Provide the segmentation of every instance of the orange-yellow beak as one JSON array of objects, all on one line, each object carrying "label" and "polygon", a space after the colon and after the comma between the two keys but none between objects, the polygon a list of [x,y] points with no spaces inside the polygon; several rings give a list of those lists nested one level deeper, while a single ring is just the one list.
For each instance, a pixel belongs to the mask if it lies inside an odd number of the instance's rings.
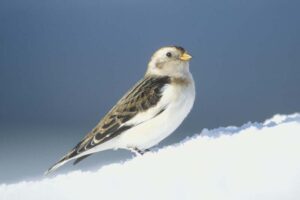
[{"label": "orange-yellow beak", "polygon": [[180,60],[184,61],[188,61],[193,57],[190,55],[186,52],[185,52],[180,56]]}]

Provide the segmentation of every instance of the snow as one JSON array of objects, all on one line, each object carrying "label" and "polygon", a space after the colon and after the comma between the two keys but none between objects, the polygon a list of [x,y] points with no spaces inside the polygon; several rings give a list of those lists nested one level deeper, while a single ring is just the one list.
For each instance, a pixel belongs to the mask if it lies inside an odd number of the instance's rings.
[{"label": "snow", "polygon": [[22,182],[8,185],[4,184],[0,185],[0,200],[48,200],[106,199],[127,199],[134,200],[149,199],[170,200],[179,199],[198,200],[202,199],[209,200],[218,199],[227,200],[253,199],[258,200],[276,199],[281,200],[300,199],[300,113],[291,115],[276,115],[262,123],[248,123],[240,127],[229,127],[210,130],[204,130],[199,134],[176,145],[166,147],[160,150],[136,157],[123,163],[108,165],[96,171],[76,171],[50,178],[44,178],[38,181]]}]

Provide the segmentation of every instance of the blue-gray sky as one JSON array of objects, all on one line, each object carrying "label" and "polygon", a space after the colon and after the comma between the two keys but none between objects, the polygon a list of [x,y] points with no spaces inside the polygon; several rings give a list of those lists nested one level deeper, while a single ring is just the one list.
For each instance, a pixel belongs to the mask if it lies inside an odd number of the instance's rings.
[{"label": "blue-gray sky", "polygon": [[[231,125],[239,125],[248,121],[259,121],[277,113],[290,113],[300,111],[300,39],[299,12],[300,2],[295,0],[255,0],[251,1],[239,0],[189,0],[157,1],[120,0],[104,1],[88,0],[84,1],[76,0],[26,0],[1,0],[0,5],[0,161],[0,183],[39,175],[53,162],[65,153],[83,137],[133,84],[142,77],[151,54],[160,46],[176,44],[185,47],[193,56],[191,68],[197,86],[197,98],[192,112],[180,128],[162,144],[174,143],[203,129]],[[92,157],[82,164],[71,169],[91,166],[93,162],[97,164],[108,163],[129,157],[129,153],[121,152],[105,152],[101,155]]]}]

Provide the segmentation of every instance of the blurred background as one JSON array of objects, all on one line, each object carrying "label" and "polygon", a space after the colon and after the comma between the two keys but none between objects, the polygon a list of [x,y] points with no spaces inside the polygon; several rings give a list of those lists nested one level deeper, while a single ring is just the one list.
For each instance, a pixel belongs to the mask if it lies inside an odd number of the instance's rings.
[{"label": "blurred background", "polygon": [[[204,128],[212,129],[222,126],[234,125],[239,126],[249,121],[261,121],[277,113],[288,114],[300,111],[300,38],[299,13],[300,1],[294,0],[227,0],[172,0],[161,1],[121,0],[26,0],[0,0],[0,184],[33,179],[42,176],[43,172],[76,144],[89,131],[96,125],[101,118],[132,85],[143,76],[149,58],[156,49],[166,45],[179,45],[185,47],[193,56],[190,66],[196,83],[197,96],[193,111],[175,133],[159,145],[159,147],[176,143],[199,132]],[[59,173],[77,169],[94,170],[106,164],[124,161],[132,157],[131,153],[121,150],[103,152],[88,158],[77,166],[68,165],[59,170]]]}]

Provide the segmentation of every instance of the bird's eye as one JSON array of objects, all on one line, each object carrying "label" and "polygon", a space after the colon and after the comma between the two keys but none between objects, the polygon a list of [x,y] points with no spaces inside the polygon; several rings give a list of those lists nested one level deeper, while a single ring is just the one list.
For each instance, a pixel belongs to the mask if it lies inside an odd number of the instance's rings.
[{"label": "bird's eye", "polygon": [[172,57],[172,55],[169,51],[168,53],[166,53],[167,58],[168,57]]}]

